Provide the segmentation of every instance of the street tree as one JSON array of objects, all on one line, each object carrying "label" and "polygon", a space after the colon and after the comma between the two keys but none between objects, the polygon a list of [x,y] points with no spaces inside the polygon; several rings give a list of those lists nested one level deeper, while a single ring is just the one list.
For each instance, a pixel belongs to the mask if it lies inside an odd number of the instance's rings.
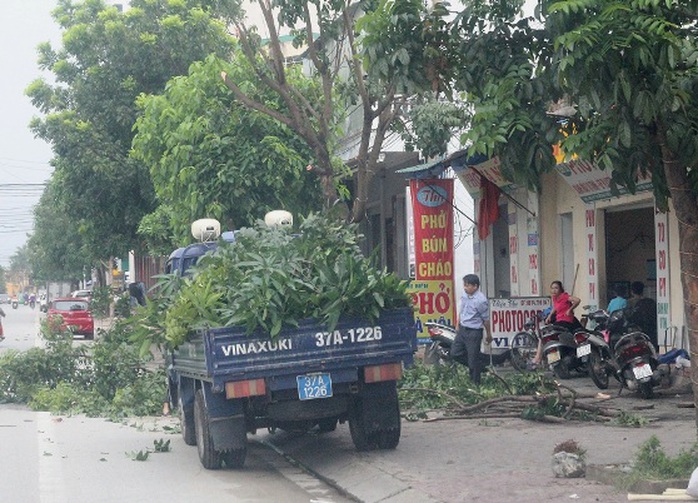
[{"label": "street tree", "polygon": [[[136,122],[132,156],[145,164],[149,169],[158,201],[158,208],[141,222],[140,232],[152,242],[172,246],[171,236],[178,245],[189,241],[189,225],[195,219],[207,216],[221,220],[228,229],[250,226],[269,210],[284,208],[295,214],[303,214],[321,209],[320,191],[316,177],[306,171],[308,160],[313,154],[307,144],[287,126],[238,102],[221,82],[220,74],[223,70],[251,95],[270,109],[282,111],[285,106],[277,95],[262,86],[257,86],[245,58],[236,51],[228,62],[214,56],[191,65],[188,76],[172,78],[163,94],[143,96],[138,102],[143,112]],[[304,78],[298,69],[288,68],[289,77],[308,98],[320,94],[313,80]]]},{"label": "street tree", "polygon": [[169,1],[133,0],[123,12],[101,0],[70,1],[60,0],[53,16],[63,31],[62,46],[55,50],[48,42],[39,46],[39,67],[52,73],[54,83],[37,79],[26,91],[43,116],[32,121],[31,128],[37,136],[51,144],[54,154],[55,197],[61,198],[60,206],[69,222],[81,237],[81,252],[93,263],[114,256],[124,256],[129,249],[139,248],[136,230],[142,217],[153,210],[155,201],[149,174],[141,163],[129,157],[135,121],[138,111],[134,101],[140,93],[160,93],[171,76],[185,75],[191,62],[205,59],[211,53],[227,56],[232,45],[224,23],[216,18],[221,12],[230,12],[233,0],[191,0]]},{"label": "street tree", "polygon": [[[450,68],[459,88],[465,90],[474,105],[473,128],[466,136],[472,152],[501,157],[507,177],[535,188],[541,173],[553,167],[552,145],[560,142],[563,152],[596,162],[600,168],[611,172],[612,187],[625,186],[633,193],[639,176],[651,175],[657,206],[667,211],[670,202],[679,224],[679,246],[681,274],[690,347],[698,347],[698,254],[698,143],[698,2],[673,0],[564,0],[538,2],[535,19],[522,17],[521,2],[468,2],[453,23],[451,34],[460,41],[460,49],[452,55]],[[562,99],[577,110],[563,123],[545,113],[550,103]],[[698,401],[698,367],[693,368],[694,395]]]},{"label": "street tree", "polygon": [[[284,106],[281,110],[272,108],[249,92],[230,74],[223,72],[222,78],[237,100],[248,107],[271,117],[297,133],[312,149],[311,171],[318,176],[326,204],[332,207],[344,196],[350,209],[348,219],[357,222],[364,218],[370,184],[378,168],[378,160],[386,135],[399,124],[398,119],[403,106],[411,98],[425,92],[442,92],[439,66],[444,62],[440,49],[446,38],[433,38],[430,34],[444,31],[423,29],[432,22],[442,26],[445,10],[440,6],[428,11],[421,0],[352,2],[345,0],[278,0],[257,0],[264,23],[259,31],[239,18],[235,23],[242,51],[259,82],[278,95]],[[284,50],[282,33],[291,33],[294,47],[306,47],[305,58],[312,77],[318,80],[321,92],[310,100],[289,76],[289,66]],[[356,154],[348,165],[338,159],[336,150],[343,131],[339,126],[352,109],[359,113]],[[341,182],[352,177],[354,185],[341,192]]]},{"label": "street tree", "polygon": [[27,241],[26,247],[29,265],[35,280],[44,282],[49,281],[69,281],[76,284],[93,265],[87,258],[89,254],[84,249],[83,236],[70,218],[62,203],[62,199],[56,196],[56,186],[61,186],[53,179],[47,186],[39,202],[34,209],[34,231]]}]

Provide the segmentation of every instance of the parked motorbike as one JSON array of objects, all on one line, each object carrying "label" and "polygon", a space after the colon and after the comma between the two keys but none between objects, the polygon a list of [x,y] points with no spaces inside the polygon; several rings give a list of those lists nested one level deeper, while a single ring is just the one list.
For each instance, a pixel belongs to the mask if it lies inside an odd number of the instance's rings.
[{"label": "parked motorbike", "polygon": [[[454,363],[450,353],[452,345],[456,335],[456,328],[445,324],[434,322],[425,322],[431,341],[425,352],[425,362],[434,364],[448,365]],[[511,353],[508,349],[501,352],[489,354],[485,354],[481,353],[481,363],[483,367],[490,364],[499,365],[510,359]]]},{"label": "parked motorbike", "polygon": [[46,313],[48,310],[48,301],[45,295],[41,295],[39,302],[39,307],[40,311]]},{"label": "parked motorbike", "polygon": [[[613,360],[611,348],[606,341],[601,331],[586,329],[576,331],[574,337],[577,344],[576,355],[586,367],[587,372],[596,386],[600,389],[607,389],[609,385],[609,362]],[[588,316],[594,317],[595,312]]]},{"label": "parked motorbike", "polygon": [[658,369],[658,355],[648,336],[639,330],[630,322],[627,308],[615,311],[609,315],[599,316],[601,327],[607,331],[612,351],[613,359],[606,363],[607,370],[612,373],[621,384],[621,388],[626,387],[632,391],[639,391],[642,397],[648,399],[654,396],[654,387],[661,382],[662,374]]},{"label": "parked motorbike", "polygon": [[543,355],[547,363],[551,368],[556,377],[560,379],[569,379],[573,370],[585,373],[587,371],[586,364],[586,359],[580,358],[577,354],[578,344],[574,334],[561,325],[552,324],[541,327],[540,334],[543,346]]}]

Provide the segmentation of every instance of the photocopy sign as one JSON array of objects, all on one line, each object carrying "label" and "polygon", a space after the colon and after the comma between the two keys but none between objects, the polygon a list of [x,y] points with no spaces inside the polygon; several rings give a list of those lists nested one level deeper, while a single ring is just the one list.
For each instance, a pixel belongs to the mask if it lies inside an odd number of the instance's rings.
[{"label": "photocopy sign", "polygon": [[536,316],[551,305],[551,299],[548,297],[518,297],[516,298],[498,298],[489,300],[490,312],[490,321],[493,340],[492,344],[493,348],[503,348],[510,347],[510,342],[517,333],[524,330],[524,324],[532,318]]}]

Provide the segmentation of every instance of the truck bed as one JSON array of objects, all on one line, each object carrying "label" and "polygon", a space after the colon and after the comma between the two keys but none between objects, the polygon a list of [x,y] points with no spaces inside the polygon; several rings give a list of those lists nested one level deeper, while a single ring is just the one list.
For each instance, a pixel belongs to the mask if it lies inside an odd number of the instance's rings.
[{"label": "truck bed", "polygon": [[303,320],[297,329],[284,329],[274,341],[266,333],[258,332],[247,336],[244,328],[237,327],[217,328],[201,332],[199,338],[180,346],[173,356],[173,368],[182,375],[212,382],[214,392],[222,390],[226,382],[283,376],[301,373],[347,371],[359,367],[397,362],[412,363],[417,341],[412,309],[404,308],[383,312],[378,320],[374,322],[358,318],[346,318],[341,320],[332,332],[314,320]]}]

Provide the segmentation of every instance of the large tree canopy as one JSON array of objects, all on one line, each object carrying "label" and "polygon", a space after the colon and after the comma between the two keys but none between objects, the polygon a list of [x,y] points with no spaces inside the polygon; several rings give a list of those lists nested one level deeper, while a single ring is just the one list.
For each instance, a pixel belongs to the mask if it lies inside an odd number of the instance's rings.
[{"label": "large tree canopy", "polygon": [[[255,85],[253,73],[242,57],[233,57],[229,64],[211,55],[205,62],[192,65],[188,76],[172,79],[161,96],[143,96],[140,102],[144,112],[137,122],[132,156],[141,160],[149,167],[159,204],[157,211],[145,218],[140,231],[153,241],[161,230],[172,229],[178,242],[186,242],[189,238],[189,225],[194,219],[206,216],[222,220],[228,229],[251,225],[269,210],[283,208],[300,215],[321,208],[320,192],[316,177],[305,170],[313,152],[291,129],[266,115],[249,109],[236,101],[221,82],[220,72],[224,71],[251,95],[273,110],[283,110],[283,104],[275,94]],[[319,93],[310,80],[301,78],[298,67],[296,74],[289,68],[289,76],[309,99]],[[167,236],[160,235],[160,242]]]},{"label": "large tree canopy", "polygon": [[[432,36],[444,32],[424,27],[431,23],[442,27],[443,7],[428,11],[421,0],[382,1],[310,0],[257,0],[265,25],[258,30],[239,19],[236,26],[242,50],[260,83],[276,94],[284,105],[282,110],[272,108],[242,87],[224,71],[222,77],[240,103],[273,118],[293,130],[306,142],[313,152],[312,170],[320,179],[326,203],[333,204],[338,200],[338,181],[346,178],[350,167],[355,181],[351,191],[351,220],[358,221],[364,218],[370,184],[378,168],[378,160],[387,134],[398,125],[402,106],[412,97],[421,93],[441,90],[440,67],[444,60],[439,53],[446,37]],[[289,76],[281,34],[290,30],[296,47],[307,47],[305,57],[312,74],[319,81],[321,92],[310,100]],[[355,143],[348,146],[355,154],[347,165],[338,160],[335,152],[342,134],[354,134]],[[338,127],[352,110],[359,110],[358,128],[346,132]],[[266,32],[264,39],[258,32]]]},{"label": "large tree canopy", "polygon": [[149,174],[142,164],[128,157],[133,134],[132,129],[137,115],[136,98],[140,93],[161,92],[172,75],[185,75],[191,62],[205,59],[211,52],[227,56],[232,46],[224,24],[215,18],[220,9],[230,10],[229,2],[218,0],[133,0],[123,13],[99,0],[73,1],[61,0],[53,16],[63,30],[62,47],[55,51],[47,42],[39,48],[39,66],[53,73],[55,84],[37,79],[26,92],[45,117],[33,121],[31,126],[35,133],[52,145],[55,156],[54,190],[65,216],[83,238],[81,250],[87,260],[95,262],[112,256],[123,256],[129,249],[138,247],[136,229],[143,215],[154,209],[154,196]]},{"label": "large tree canopy", "polygon": [[[465,91],[475,106],[472,128],[465,137],[473,152],[500,157],[506,176],[534,188],[542,173],[553,166],[552,145],[560,143],[566,155],[578,155],[611,172],[613,182],[633,191],[639,176],[651,175],[658,206],[667,208],[669,198],[679,224],[681,271],[691,348],[698,348],[698,246],[698,1],[660,0],[539,0],[535,18],[522,18],[521,2],[489,1],[465,1],[466,7],[451,25],[453,38],[460,41],[460,48],[452,55],[449,67],[458,88]],[[561,98],[577,109],[564,123],[546,112],[550,104]],[[694,369],[693,385],[698,388],[698,365]]]}]

